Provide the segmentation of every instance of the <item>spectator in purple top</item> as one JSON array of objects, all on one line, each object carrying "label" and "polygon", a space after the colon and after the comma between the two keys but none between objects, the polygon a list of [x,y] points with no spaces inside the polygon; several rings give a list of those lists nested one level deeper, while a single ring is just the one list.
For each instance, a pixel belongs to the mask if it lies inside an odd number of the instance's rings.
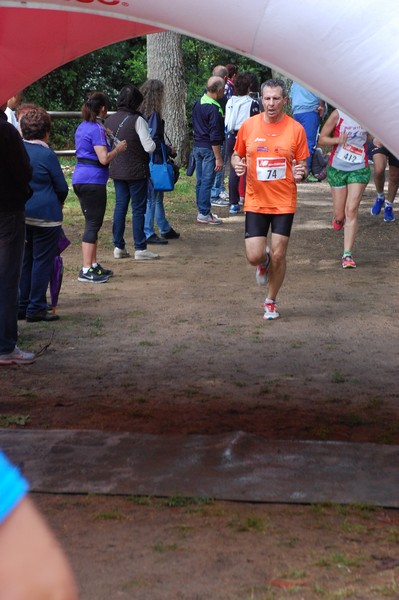
[{"label": "spectator in purple top", "polygon": [[75,142],[77,162],[72,178],[73,188],[80,202],[85,221],[85,228],[82,240],[83,267],[80,271],[78,280],[82,282],[105,283],[113,273],[109,269],[104,269],[97,261],[97,244],[98,234],[103,222],[106,206],[106,185],[109,175],[108,165],[118,154],[126,150],[128,144],[125,140],[116,145],[112,150],[107,137],[107,133],[101,122],[106,116],[109,105],[109,101],[106,95],[100,92],[93,92],[82,105],[82,122],[78,127],[75,134]]}]

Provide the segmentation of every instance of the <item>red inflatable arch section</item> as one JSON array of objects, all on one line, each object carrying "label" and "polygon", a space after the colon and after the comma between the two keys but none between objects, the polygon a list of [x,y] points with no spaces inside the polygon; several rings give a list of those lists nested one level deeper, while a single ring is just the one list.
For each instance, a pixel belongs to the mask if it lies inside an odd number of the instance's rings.
[{"label": "red inflatable arch section", "polygon": [[399,157],[399,112],[396,107],[399,99],[399,13],[397,0],[335,0],[328,2],[305,0],[186,0],[0,0],[1,80],[1,102],[54,68],[95,49],[125,39],[164,29],[177,31],[221,46],[256,59],[303,83],[318,93],[334,106],[340,107],[360,122]]}]

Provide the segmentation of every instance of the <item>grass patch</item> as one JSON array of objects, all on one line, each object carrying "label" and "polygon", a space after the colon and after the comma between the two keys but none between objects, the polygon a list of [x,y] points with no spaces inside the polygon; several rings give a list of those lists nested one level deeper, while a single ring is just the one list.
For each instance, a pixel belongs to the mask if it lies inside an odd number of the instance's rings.
[{"label": "grass patch", "polygon": [[95,515],[93,520],[96,521],[120,521],[125,520],[128,518],[120,512],[118,508],[112,510],[100,512]]},{"label": "grass patch", "polygon": [[388,534],[388,542],[392,544],[399,544],[399,528],[396,527],[394,528],[389,529]]},{"label": "grass patch", "polygon": [[349,568],[358,568],[362,566],[365,559],[362,557],[350,557],[344,554],[339,553],[335,553],[330,556],[322,558],[316,562],[316,566],[329,568],[333,566],[344,567]]},{"label": "grass patch", "polygon": [[136,318],[140,317],[145,316],[146,312],[146,311],[140,309],[136,309],[136,310],[129,311],[127,314],[128,317]]},{"label": "grass patch", "polygon": [[17,395],[21,397],[28,397],[35,398],[39,395],[34,390],[26,389],[21,389],[23,390],[19,390]]},{"label": "grass patch", "polygon": [[25,415],[13,414],[15,415],[0,414],[0,427],[5,428],[12,426],[23,426],[27,425],[30,420],[30,415]]},{"label": "grass patch", "polygon": [[151,506],[153,503],[153,498],[149,496],[130,496],[129,495],[128,500],[134,504],[140,506]]},{"label": "grass patch", "polygon": [[343,415],[339,418],[338,423],[346,426],[350,428],[353,428],[365,425],[367,425],[371,424],[371,421],[362,417],[361,416],[354,413],[348,413],[347,415]]},{"label": "grass patch", "polygon": [[347,380],[346,376],[342,374],[339,370],[334,370],[332,374],[331,379],[332,383],[343,383],[347,381]]},{"label": "grass patch", "polygon": [[248,517],[243,520],[235,518],[229,522],[229,526],[233,527],[236,531],[241,532],[252,532],[263,533],[269,526],[265,519],[258,517]]},{"label": "grass patch", "polygon": [[303,347],[306,343],[307,342],[296,340],[298,341],[293,341],[290,343],[290,347],[294,349],[299,349]]},{"label": "grass patch", "polygon": [[398,592],[399,590],[397,582],[394,579],[392,582],[384,585],[378,586],[372,586],[371,589],[372,592],[378,594],[378,598],[385,597],[391,597],[398,598]]},{"label": "grass patch", "polygon": [[178,550],[178,545],[176,544],[171,544],[156,543],[153,547],[154,552],[161,554],[163,554],[169,552],[174,552]]},{"label": "grass patch", "polygon": [[177,344],[173,346],[172,350],[172,354],[176,354],[182,352],[183,352],[189,349],[189,346],[185,344]]},{"label": "grass patch", "polygon": [[383,399],[379,397],[374,397],[369,399],[367,403],[365,405],[365,409],[368,410],[378,409],[383,407],[385,403]]},{"label": "grass patch", "polygon": [[179,507],[206,505],[212,504],[215,501],[211,498],[191,497],[178,496],[172,496],[163,500],[162,504],[165,506],[174,508]]},{"label": "grass patch", "polygon": [[354,523],[346,520],[345,519],[341,525],[341,527],[342,531],[346,533],[361,535],[368,535],[373,531],[367,525],[359,523]]},{"label": "grass patch", "polygon": [[88,323],[88,325],[90,329],[90,335],[93,337],[100,337],[104,335],[104,323],[102,318],[101,317],[97,317],[93,319],[91,319]]}]

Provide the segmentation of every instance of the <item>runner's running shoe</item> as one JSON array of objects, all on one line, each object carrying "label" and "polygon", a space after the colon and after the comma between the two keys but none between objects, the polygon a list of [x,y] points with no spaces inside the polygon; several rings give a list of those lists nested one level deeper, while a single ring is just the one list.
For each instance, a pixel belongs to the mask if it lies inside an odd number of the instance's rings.
[{"label": "runner's running shoe", "polygon": [[342,268],[346,269],[347,268],[356,268],[356,264],[352,256],[350,255],[346,255],[342,257]]},{"label": "runner's running shoe", "polygon": [[395,221],[395,217],[394,215],[392,206],[388,205],[390,206],[385,206],[384,211],[384,222],[393,222]]},{"label": "runner's running shoe", "polygon": [[229,214],[233,215],[242,213],[241,212],[241,208],[239,204],[231,204],[229,210]]},{"label": "runner's running shoe", "polygon": [[386,198],[377,196],[377,197],[371,209],[370,210],[371,215],[375,216],[380,214],[380,213],[385,201],[385,199]]},{"label": "runner's running shoe", "polygon": [[256,282],[260,285],[264,285],[267,283],[268,277],[268,273],[270,265],[270,249],[267,245],[266,250],[266,260],[265,262],[258,265],[256,269]]},{"label": "runner's running shoe", "polygon": [[334,218],[333,217],[332,225],[335,231],[339,231],[343,228],[344,224],[344,221],[339,221]]},{"label": "runner's running shoe", "polygon": [[263,303],[264,313],[264,319],[267,320],[274,320],[279,318],[280,316],[276,302],[265,298],[265,302]]}]

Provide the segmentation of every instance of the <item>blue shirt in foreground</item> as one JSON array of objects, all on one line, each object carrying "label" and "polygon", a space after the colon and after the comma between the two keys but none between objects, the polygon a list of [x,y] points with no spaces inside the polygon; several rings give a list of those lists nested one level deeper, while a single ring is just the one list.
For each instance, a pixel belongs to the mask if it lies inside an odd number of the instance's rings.
[{"label": "blue shirt in foreground", "polygon": [[2,451],[0,449],[0,523],[3,522],[25,496],[28,490],[28,484],[25,479],[21,476],[19,470],[10,463]]}]

